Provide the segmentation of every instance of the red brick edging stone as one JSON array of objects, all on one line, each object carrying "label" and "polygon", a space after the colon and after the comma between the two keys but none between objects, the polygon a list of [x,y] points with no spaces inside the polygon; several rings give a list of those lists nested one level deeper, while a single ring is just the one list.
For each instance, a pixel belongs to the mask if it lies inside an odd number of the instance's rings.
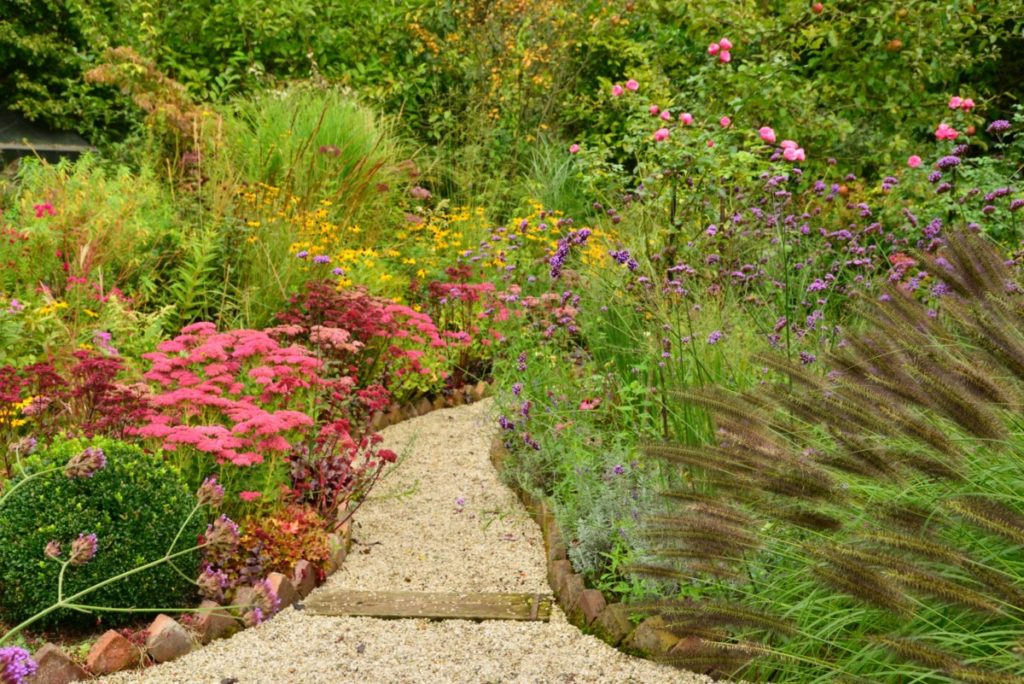
[{"label": "red brick edging stone", "polygon": [[[662,618],[657,616],[649,617],[635,626],[631,621],[629,604],[610,602],[599,590],[587,588],[581,575],[575,573],[567,556],[567,550],[556,521],[548,503],[535,497],[518,486],[512,485],[513,490],[542,530],[548,567],[548,580],[559,604],[572,624],[597,636],[609,644],[629,653],[653,660],[663,660],[679,653],[682,648],[691,648],[690,637],[682,639],[666,629]],[[508,453],[500,438],[494,438],[491,449],[491,461],[497,471],[502,472]]]},{"label": "red brick edging stone", "polygon": [[[148,662],[161,663],[176,659],[214,640],[228,637],[246,627],[240,618],[244,607],[249,606],[251,587],[236,588],[231,604],[223,606],[210,600],[203,600],[193,613],[196,617],[189,629],[166,614],[159,614],[146,630],[146,644],[137,646],[115,630],[109,630],[100,636],[87,655],[84,667],[51,642],[46,644],[33,655],[39,666],[36,673],[26,681],[32,684],[66,684],[141,666]],[[402,408],[396,407],[386,414],[378,412],[372,417],[371,426],[374,431],[439,409],[480,401],[490,394],[490,385],[481,381],[473,385],[457,389],[446,396],[438,396],[432,403],[426,396]],[[270,573],[266,578],[280,599],[281,610],[305,598],[318,585],[318,566],[304,559],[296,562],[290,574]],[[325,578],[336,572],[343,564],[351,548],[351,520],[346,520],[336,533],[328,534],[329,556],[322,569]]]}]

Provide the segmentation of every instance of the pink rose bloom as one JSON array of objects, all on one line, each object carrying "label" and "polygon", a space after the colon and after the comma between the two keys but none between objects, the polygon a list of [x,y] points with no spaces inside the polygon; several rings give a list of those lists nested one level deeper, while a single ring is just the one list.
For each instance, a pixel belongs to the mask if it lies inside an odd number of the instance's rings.
[{"label": "pink rose bloom", "polygon": [[794,148],[798,147],[797,143],[794,141],[786,139],[788,140],[784,140],[780,143],[780,147],[784,149]]},{"label": "pink rose bloom", "polygon": [[761,139],[766,142],[772,144],[776,143],[776,135],[773,129],[770,127],[765,126],[760,128],[758,132]]},{"label": "pink rose bloom", "polygon": [[669,110],[665,110],[660,113],[660,118],[665,121],[670,121],[672,117],[672,116]]},{"label": "pink rose bloom", "polygon": [[731,124],[731,120],[728,116],[724,116],[719,121],[720,125],[724,128],[728,128]]},{"label": "pink rose bloom", "polygon": [[920,156],[916,155],[912,155],[908,158],[907,163],[908,167],[913,168],[918,168],[922,164],[922,160]]},{"label": "pink rose bloom", "polygon": [[613,97],[618,97],[620,96],[625,92],[622,86],[618,84],[612,85],[611,93]]},{"label": "pink rose bloom", "polygon": [[731,54],[728,50],[723,50],[719,55],[719,61],[722,63],[729,63],[731,60]]},{"label": "pink rose bloom", "polygon": [[953,96],[949,101],[948,105],[950,109],[959,109],[963,101],[959,96]]},{"label": "pink rose bloom", "polygon": [[679,121],[687,125],[692,125],[694,119],[690,113],[684,112],[679,115]]},{"label": "pink rose bloom", "polygon": [[935,132],[936,139],[941,140],[953,140],[958,137],[959,133],[948,124],[941,122]]},{"label": "pink rose bloom", "polygon": [[805,161],[805,153],[803,149],[798,147],[788,147],[784,149],[783,155],[785,159],[792,162],[795,161]]},{"label": "pink rose bloom", "polygon": [[653,104],[649,106],[649,112],[651,116],[656,116],[658,115],[660,110],[658,106]]},{"label": "pink rose bloom", "polygon": [[728,38],[723,38],[719,41],[719,45],[722,50],[726,50],[726,51],[730,50],[733,46],[731,42]]},{"label": "pink rose bloom", "polygon": [[708,47],[708,54],[712,56],[717,55],[720,50],[720,44],[712,42]]},{"label": "pink rose bloom", "polygon": [[661,142],[669,138],[670,133],[669,129],[663,127],[659,129],[655,132],[653,136],[655,141]]},{"label": "pink rose bloom", "polygon": [[639,83],[633,79],[629,79],[626,84],[626,89],[634,92],[639,89]]},{"label": "pink rose bloom", "polygon": [[714,141],[710,139],[708,141],[707,139],[706,146],[709,148],[713,148],[715,145]]},{"label": "pink rose bloom", "polygon": [[239,498],[244,501],[251,502],[261,498],[262,494],[257,491],[244,491],[239,493]]},{"label": "pink rose bloom", "polygon": [[570,145],[569,149],[569,153],[574,155],[578,153],[580,151],[580,147],[579,145],[574,143],[574,144]]},{"label": "pink rose bloom", "polygon": [[962,102],[960,106],[964,111],[969,111],[975,107],[975,104],[972,98],[965,98]]}]

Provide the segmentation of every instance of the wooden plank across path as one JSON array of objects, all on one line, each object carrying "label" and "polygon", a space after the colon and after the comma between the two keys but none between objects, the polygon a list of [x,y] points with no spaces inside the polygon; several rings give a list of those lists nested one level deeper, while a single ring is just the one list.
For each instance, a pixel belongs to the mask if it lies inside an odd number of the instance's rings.
[{"label": "wooden plank across path", "polygon": [[549,621],[552,601],[550,597],[532,593],[440,593],[332,590],[321,589],[305,602],[305,610],[312,614],[327,616],[360,616],[382,618],[412,618],[486,620]]}]

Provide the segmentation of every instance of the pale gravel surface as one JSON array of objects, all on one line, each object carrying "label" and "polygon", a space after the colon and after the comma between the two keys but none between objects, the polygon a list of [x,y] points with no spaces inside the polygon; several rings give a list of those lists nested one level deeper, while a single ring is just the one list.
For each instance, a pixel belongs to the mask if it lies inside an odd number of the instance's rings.
[{"label": "pale gravel surface", "polygon": [[[317,617],[289,608],[267,623],[201,649],[177,661],[103,680],[115,684],[134,682],[186,684],[219,684],[233,678],[238,684],[329,683],[385,684],[518,682],[525,683],[711,683],[709,678],[628,656],[571,626],[556,605],[550,623],[390,620]],[[541,533],[511,491],[500,483],[487,455],[494,429],[489,400],[472,405],[433,412],[384,430],[386,445],[405,456],[356,515],[352,551],[342,570],[329,579],[325,587],[369,590],[549,592]]]}]

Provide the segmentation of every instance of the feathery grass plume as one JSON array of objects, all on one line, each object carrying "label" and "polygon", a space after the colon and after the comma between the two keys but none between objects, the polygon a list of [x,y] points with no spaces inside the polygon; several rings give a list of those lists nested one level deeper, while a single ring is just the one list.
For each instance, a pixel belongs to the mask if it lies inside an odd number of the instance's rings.
[{"label": "feathery grass plume", "polygon": [[731,676],[748,666],[756,659],[763,657],[779,659],[787,659],[787,655],[764,645],[752,642],[729,642],[701,640],[700,644],[694,644],[685,649],[673,649],[664,660],[676,666],[696,671],[712,670],[712,674]]},{"label": "feathery grass plume", "polygon": [[846,455],[851,459],[860,463],[864,472],[880,479],[896,481],[900,478],[896,465],[891,458],[891,454],[883,447],[873,445],[851,433],[838,430],[830,430],[830,435],[841,445],[845,448]]},{"label": "feathery grass plume", "polygon": [[922,361],[912,372],[925,392],[928,398],[925,404],[944,414],[970,434],[985,439],[1002,442],[1007,436],[1006,426],[985,404],[974,399],[956,374],[935,364]]},{"label": "feathery grass plume", "polygon": [[920,568],[913,563],[896,555],[875,549],[868,549],[847,545],[842,547],[834,547],[831,552],[862,563],[885,570],[888,575],[904,586],[983,613],[994,614],[1001,614],[1001,609],[995,600],[955,581]]},{"label": "feathery grass plume", "polygon": [[827,585],[876,607],[881,608],[904,617],[909,617],[913,612],[911,605],[904,591],[887,576],[878,570],[837,551],[834,546],[825,545],[816,547],[807,546],[805,550],[810,556],[825,562],[810,569],[814,576]]},{"label": "feathery grass plume", "polygon": [[908,552],[929,560],[959,564],[966,560],[963,554],[959,551],[929,540],[920,536],[907,534],[896,531],[882,529],[880,530],[870,530],[863,533],[863,538],[867,541],[882,545],[889,550]]},{"label": "feathery grass plume", "polygon": [[747,607],[736,603],[718,600],[702,600],[689,603],[666,601],[643,602],[636,604],[630,604],[631,609],[640,608],[649,613],[655,613],[663,617],[670,629],[681,626],[688,634],[691,626],[703,626],[716,625],[760,629],[783,635],[790,635],[797,632],[796,624],[789,620],[760,610]]},{"label": "feathery grass plume", "polygon": [[1024,397],[1021,393],[1019,385],[1015,385],[999,376],[999,370],[980,358],[974,357],[969,360],[961,359],[947,359],[950,366],[949,370],[957,376],[962,386],[979,400],[985,401],[1000,407],[1010,409],[1019,409],[1024,402]]},{"label": "feathery grass plume", "polygon": [[740,461],[727,451],[714,446],[696,447],[668,444],[642,444],[641,449],[646,455],[658,457],[664,460],[702,469],[721,471],[725,473],[732,473],[740,470],[755,474],[757,469],[752,465]]},{"label": "feathery grass plume", "polygon": [[954,581],[942,577],[934,573],[917,568],[908,563],[906,566],[891,571],[891,576],[904,586],[943,600],[949,603],[960,605],[978,612],[993,615],[1002,615],[1003,611],[998,602],[987,596]]},{"label": "feathery grass plume", "polygon": [[925,528],[932,519],[933,511],[913,503],[895,502],[882,505],[879,512],[881,520],[911,534],[920,535],[925,534]]},{"label": "feathery grass plume", "polygon": [[840,519],[822,512],[808,508],[798,506],[788,510],[782,510],[777,513],[777,518],[802,528],[818,531],[837,531],[844,526]]},{"label": "feathery grass plume", "polygon": [[892,457],[896,463],[913,469],[935,480],[944,480],[953,482],[961,481],[965,478],[958,468],[941,461],[924,452],[900,450],[892,452]]},{"label": "feathery grass plume", "polygon": [[977,495],[972,495],[945,500],[944,505],[958,515],[968,520],[979,527],[1019,544],[1024,544],[1024,515],[993,499]]},{"label": "feathery grass plume", "polygon": [[1024,676],[991,670],[963,663],[959,656],[913,638],[894,636],[870,636],[870,640],[887,649],[906,660],[913,661],[942,672],[959,681],[981,684],[1024,684]]},{"label": "feathery grass plume", "polygon": [[[635,563],[627,566],[624,570],[632,575],[659,580],[666,580],[680,582],[687,582],[699,573],[681,570],[677,568],[647,563]],[[735,571],[725,567],[712,566],[707,574],[725,579],[736,576]]]}]

